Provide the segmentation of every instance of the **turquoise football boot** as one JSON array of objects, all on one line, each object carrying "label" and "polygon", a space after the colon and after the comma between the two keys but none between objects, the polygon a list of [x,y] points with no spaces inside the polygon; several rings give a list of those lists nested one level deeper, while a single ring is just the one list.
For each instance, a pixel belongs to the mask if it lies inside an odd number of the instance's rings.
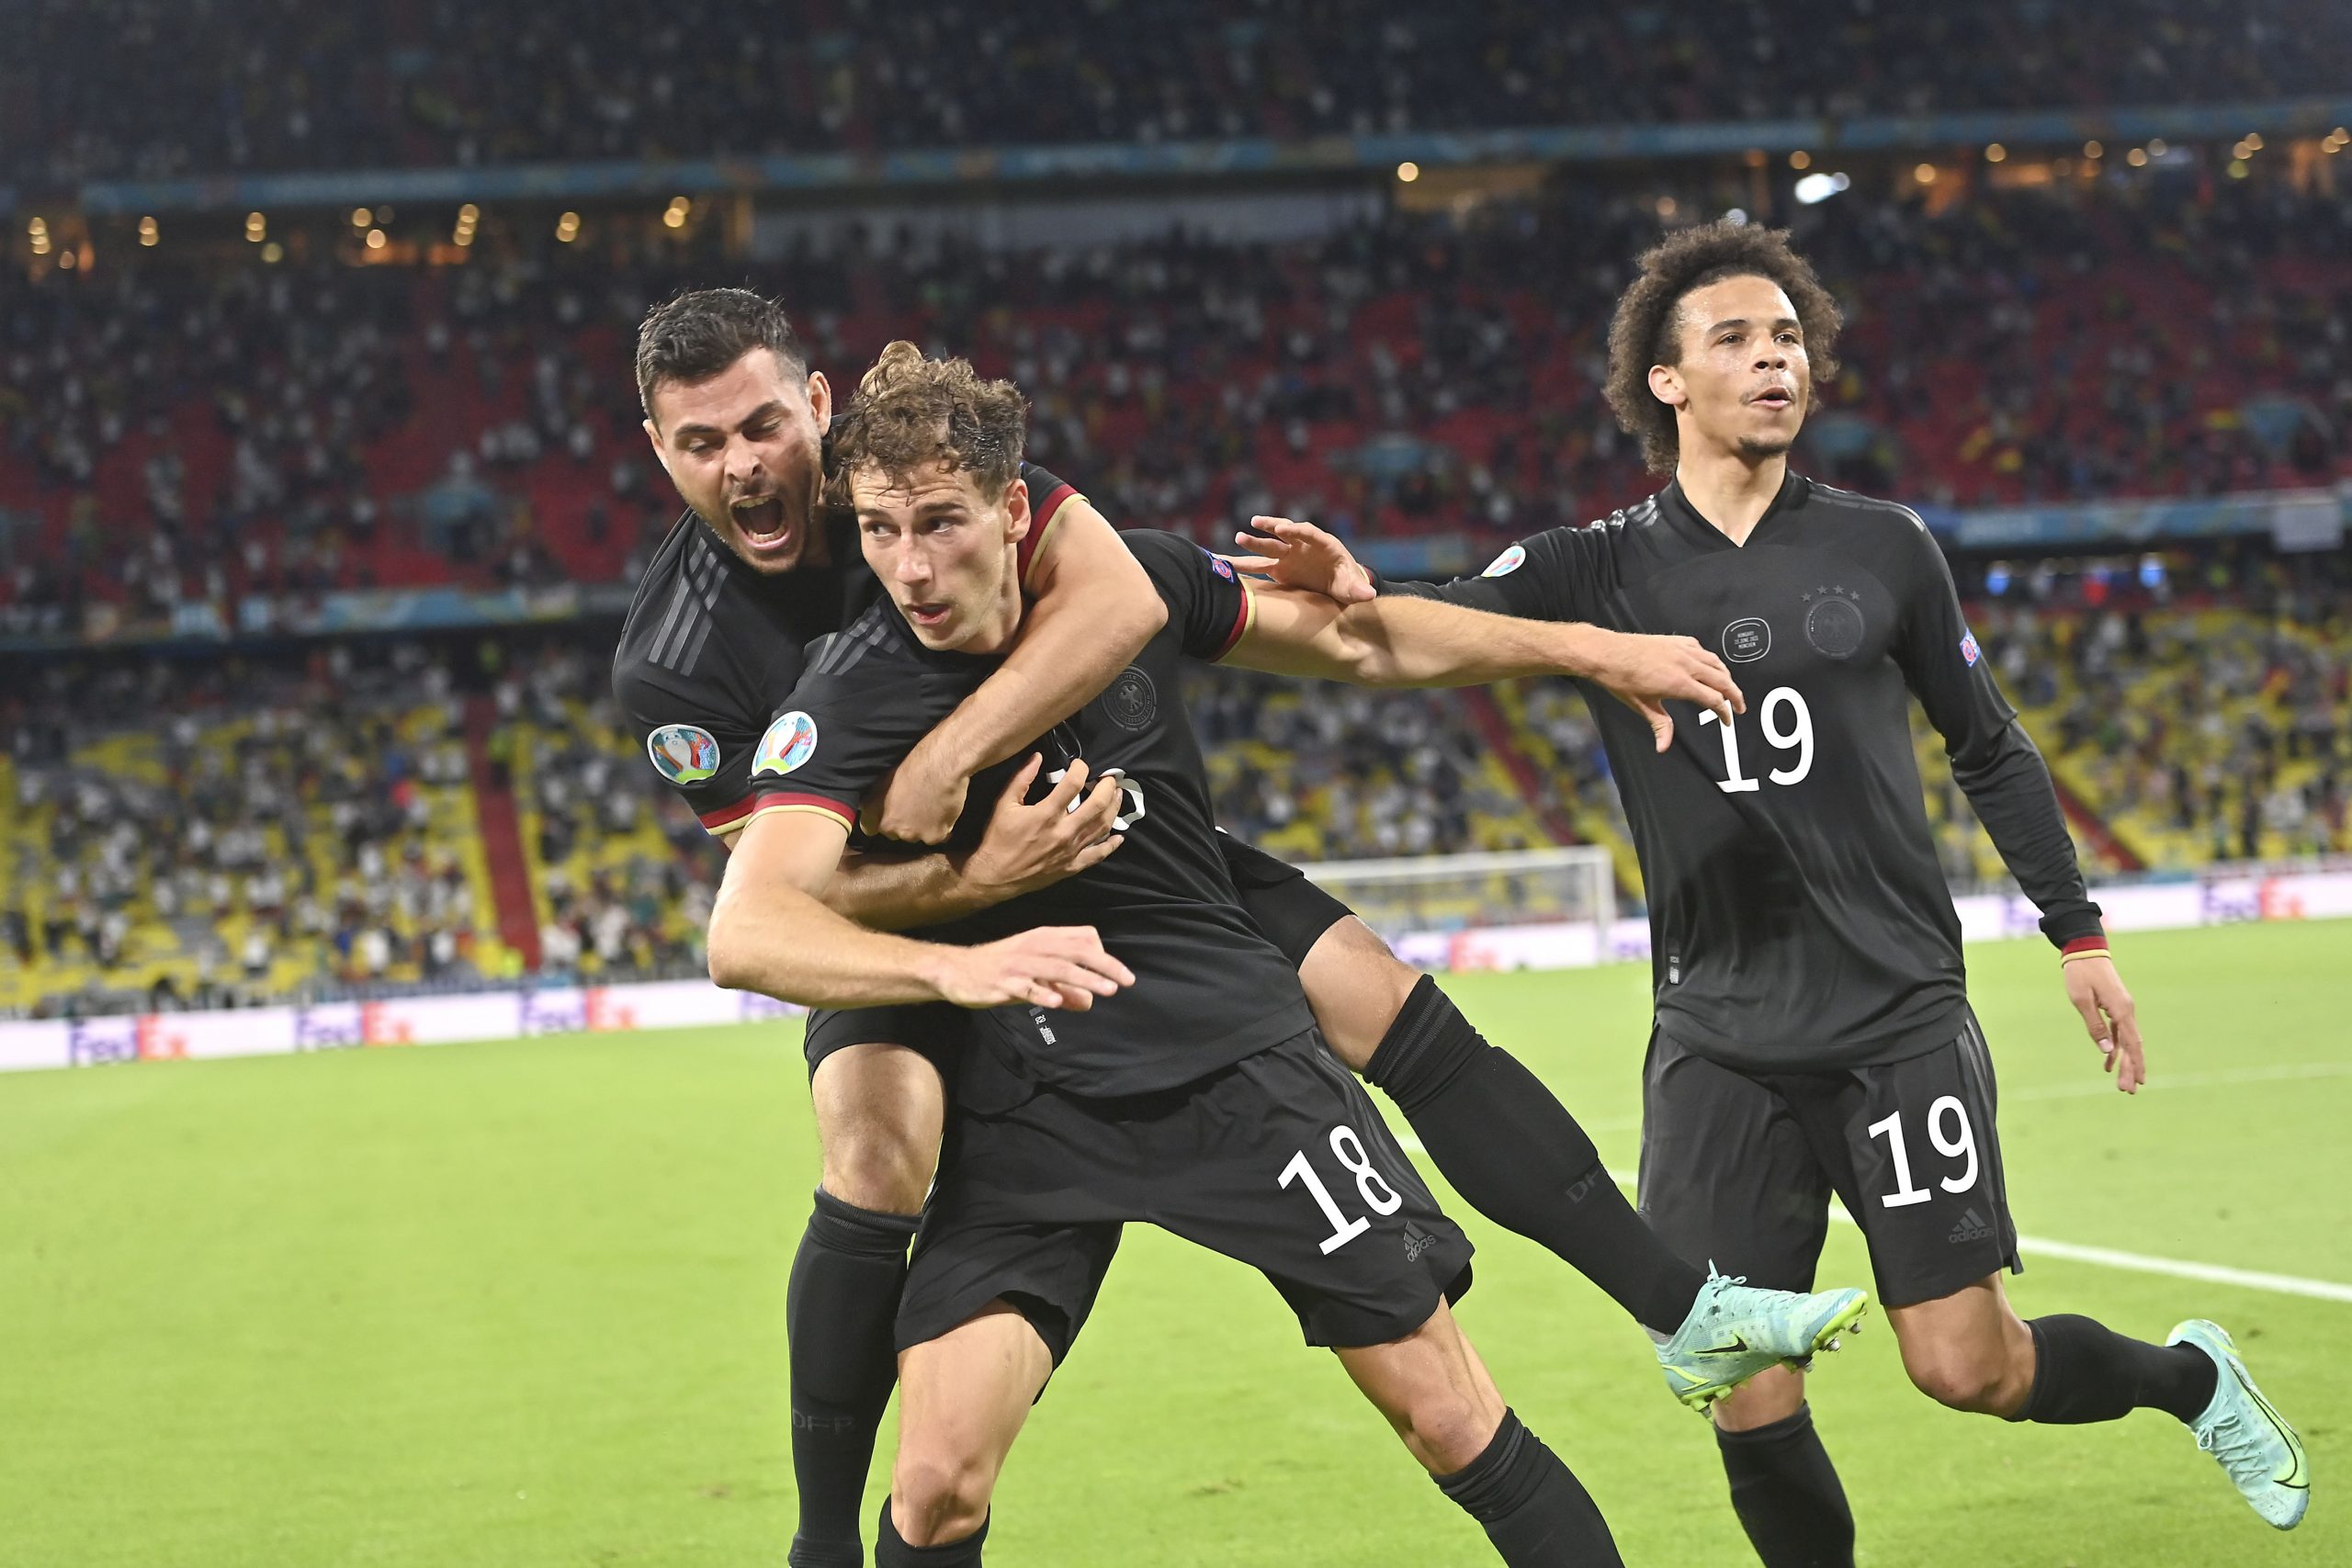
[{"label": "turquoise football boot", "polygon": [[1747,1381],[1772,1366],[1787,1364],[1802,1370],[1816,1351],[1838,1348],[1839,1335],[1853,1328],[1868,1306],[1866,1292],[1851,1288],[1805,1293],[1756,1288],[1712,1271],[1679,1329],[1656,1350],[1670,1390],[1682,1404],[1701,1412]]},{"label": "turquoise football boot", "polygon": [[2298,1435],[2256,1388],[2227,1332],[2209,1320],[2186,1320],[2173,1330],[2166,1344],[2191,1344],[2215,1360],[2217,1372],[2216,1392],[2206,1408],[2190,1425],[2199,1448],[2213,1455],[2247,1502],[2266,1522],[2281,1530],[2291,1529],[2302,1519],[2310,1499],[2310,1470],[2304,1448]]}]

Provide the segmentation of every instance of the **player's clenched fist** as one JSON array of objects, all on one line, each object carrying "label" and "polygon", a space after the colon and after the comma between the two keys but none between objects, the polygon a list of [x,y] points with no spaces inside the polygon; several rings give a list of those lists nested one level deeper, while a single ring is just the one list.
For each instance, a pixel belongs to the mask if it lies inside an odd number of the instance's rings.
[{"label": "player's clenched fist", "polygon": [[962,1007],[979,1009],[1018,1003],[1055,1009],[1088,1010],[1096,997],[1108,997],[1135,982],[1133,972],[1105,951],[1093,927],[1045,927],[979,946],[954,951],[945,962],[937,985],[944,998]]}]

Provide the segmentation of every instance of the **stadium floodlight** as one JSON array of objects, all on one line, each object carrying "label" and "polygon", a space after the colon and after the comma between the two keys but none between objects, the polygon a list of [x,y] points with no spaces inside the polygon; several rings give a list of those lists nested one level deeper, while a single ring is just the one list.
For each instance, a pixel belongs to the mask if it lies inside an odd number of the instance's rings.
[{"label": "stadium floodlight", "polygon": [[1794,197],[1801,205],[1815,205],[1848,189],[1851,183],[1849,175],[1841,173],[1813,173],[1796,182],[1793,191]]}]

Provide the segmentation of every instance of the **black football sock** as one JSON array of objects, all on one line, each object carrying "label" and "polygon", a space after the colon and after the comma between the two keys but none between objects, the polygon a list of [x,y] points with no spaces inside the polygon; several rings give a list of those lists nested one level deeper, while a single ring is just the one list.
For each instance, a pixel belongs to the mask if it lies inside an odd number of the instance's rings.
[{"label": "black football sock", "polygon": [[917,1217],[862,1210],[820,1190],[790,1275],[787,1299],[793,1465],[799,1506],[799,1526],[787,1559],[789,1568],[864,1568],[859,1522],[878,1426],[895,1381],[894,1324]]},{"label": "black football sock", "polygon": [[1513,1568],[1623,1568],[1623,1560],[1597,1505],[1563,1462],[1508,1409],[1493,1438],[1478,1457],[1459,1472],[1433,1478],[1442,1491],[1483,1527],[1504,1562]]},{"label": "black football sock", "polygon": [[1802,1405],[1794,1415],[1763,1427],[1739,1432],[1715,1430],[1735,1510],[1764,1568],[1853,1568],[1855,1525],[1838,1477],[1813,1424],[1809,1406]]},{"label": "black football sock", "polygon": [[982,1568],[982,1549],[989,1531],[989,1520],[984,1518],[978,1531],[964,1540],[929,1547],[916,1547],[907,1544],[895,1529],[890,1500],[886,1497],[880,1510],[875,1562],[876,1568]]},{"label": "black football sock", "polygon": [[2037,1352],[2035,1376],[2025,1404],[2012,1419],[2048,1424],[2083,1424],[2115,1420],[2141,1407],[2161,1409],[2188,1424],[2212,1401],[2218,1372],[2213,1359],[2190,1344],[2162,1347],[2125,1337],[2090,1318],[2063,1314],[2028,1321]]},{"label": "black football sock", "polygon": [[1471,1206],[1492,1221],[1544,1245],[1589,1278],[1639,1323],[1662,1336],[1681,1326],[1705,1280],[1703,1272],[1671,1251],[1639,1216],[1604,1168],[1594,1143],[1558,1100],[1517,1058],[1487,1043],[1430,976],[1421,977],[1366,1066],[1365,1077],[1392,1097],[1437,1167]]}]

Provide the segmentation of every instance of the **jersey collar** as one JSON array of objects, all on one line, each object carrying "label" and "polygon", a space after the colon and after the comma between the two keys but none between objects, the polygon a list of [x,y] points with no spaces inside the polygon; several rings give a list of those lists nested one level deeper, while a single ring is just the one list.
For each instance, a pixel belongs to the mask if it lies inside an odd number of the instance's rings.
[{"label": "jersey collar", "polygon": [[[1659,493],[1660,509],[1683,533],[1706,548],[1735,551],[1747,547],[1735,544],[1699,512],[1689,500],[1676,478]],[[1802,503],[1811,484],[1792,468],[1785,472],[1782,485],[1747,538],[1751,546],[1781,513]]]}]

